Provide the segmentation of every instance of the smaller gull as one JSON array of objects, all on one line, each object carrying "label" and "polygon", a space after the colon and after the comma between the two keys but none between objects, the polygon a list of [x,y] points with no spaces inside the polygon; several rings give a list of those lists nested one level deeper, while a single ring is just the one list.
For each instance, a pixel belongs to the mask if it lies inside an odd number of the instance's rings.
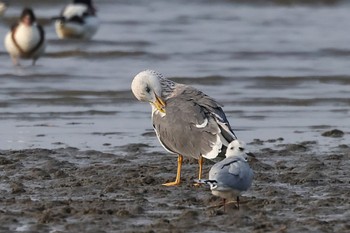
[{"label": "smaller gull", "polygon": [[234,140],[234,141],[230,143],[226,152],[226,158],[218,163],[214,164],[209,173],[209,179],[205,179],[195,180],[196,183],[200,183],[209,185],[213,195],[223,198],[224,211],[225,209],[225,203],[227,199],[232,199],[236,197],[238,210],[239,208],[239,196],[241,192],[246,191],[250,188],[252,183],[253,177],[253,171],[250,167],[247,161],[247,155],[251,154],[246,152],[245,153],[244,142],[238,140]]}]

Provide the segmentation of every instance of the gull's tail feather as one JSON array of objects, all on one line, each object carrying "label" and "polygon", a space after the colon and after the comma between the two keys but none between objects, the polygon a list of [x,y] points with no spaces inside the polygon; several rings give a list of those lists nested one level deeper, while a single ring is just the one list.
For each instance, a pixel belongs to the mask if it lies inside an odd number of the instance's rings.
[{"label": "gull's tail feather", "polygon": [[194,179],[195,184],[196,183],[203,184],[207,184],[207,181],[209,180],[203,179]]},{"label": "gull's tail feather", "polygon": [[209,185],[211,186],[216,184],[217,182],[216,180],[202,179],[194,179],[195,184],[196,183]]}]

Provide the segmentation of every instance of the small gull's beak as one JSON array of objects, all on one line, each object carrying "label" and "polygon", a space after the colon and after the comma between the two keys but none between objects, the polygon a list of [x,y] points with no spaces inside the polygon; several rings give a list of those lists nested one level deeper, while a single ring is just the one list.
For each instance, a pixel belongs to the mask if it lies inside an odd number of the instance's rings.
[{"label": "small gull's beak", "polygon": [[165,109],[164,109],[166,105],[164,101],[159,97],[155,94],[156,100],[157,101],[153,102],[153,104],[160,112],[165,113]]}]

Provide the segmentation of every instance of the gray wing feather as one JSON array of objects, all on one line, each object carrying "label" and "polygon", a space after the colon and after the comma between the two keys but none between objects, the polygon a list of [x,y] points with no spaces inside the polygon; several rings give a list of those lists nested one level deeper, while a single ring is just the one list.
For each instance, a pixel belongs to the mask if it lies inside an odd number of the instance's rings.
[{"label": "gray wing feather", "polygon": [[242,173],[240,164],[239,162],[235,162],[230,164],[229,163],[228,173],[229,173],[236,176],[241,177],[242,174],[240,173]]},{"label": "gray wing feather", "polygon": [[253,177],[253,170],[249,167],[248,163],[238,160],[234,157],[229,157],[215,164],[211,169],[209,173],[209,180],[215,180],[219,183],[222,190],[225,190],[229,188],[241,191],[247,190],[251,185]]},{"label": "gray wing feather", "polygon": [[232,141],[237,138],[232,129],[229,123],[223,110],[222,109],[223,106],[219,103],[207,95],[200,91],[194,88],[188,86],[184,86],[178,90],[177,91],[177,95],[184,99],[195,102],[197,104],[208,111],[210,114],[216,121],[221,130],[221,133],[228,143]]},{"label": "gray wing feather", "polygon": [[[207,110],[199,105],[195,102],[181,96],[177,96],[167,100],[165,110],[167,114],[163,117],[157,114],[153,114],[153,125],[163,146],[170,151],[179,154],[195,158],[199,158],[200,155],[205,154],[212,150],[212,144],[216,141],[219,130],[214,119],[210,118]],[[199,128],[195,126],[202,124],[207,119],[208,121],[207,127]]]}]

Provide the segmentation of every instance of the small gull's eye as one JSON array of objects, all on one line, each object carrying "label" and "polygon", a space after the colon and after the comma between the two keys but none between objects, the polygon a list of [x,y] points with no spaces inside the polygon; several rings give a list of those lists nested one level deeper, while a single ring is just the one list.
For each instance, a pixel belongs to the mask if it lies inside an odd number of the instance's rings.
[{"label": "small gull's eye", "polygon": [[234,148],[235,147],[230,147],[230,150],[233,150]]},{"label": "small gull's eye", "polygon": [[145,89],[147,93],[150,93],[151,90],[147,85]]}]

